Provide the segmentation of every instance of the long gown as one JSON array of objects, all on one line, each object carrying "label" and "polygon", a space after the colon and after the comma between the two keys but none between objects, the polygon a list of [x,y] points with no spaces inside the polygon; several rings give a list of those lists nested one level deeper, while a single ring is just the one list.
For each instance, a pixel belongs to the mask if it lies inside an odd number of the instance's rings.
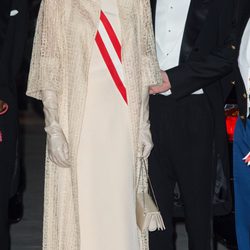
[{"label": "long gown", "polygon": [[85,114],[83,122],[78,155],[78,178],[79,200],[80,220],[81,242],[81,250],[139,250],[139,244],[137,230],[135,211],[135,204],[133,152],[128,103],[126,95],[126,86],[124,86],[123,78],[124,78],[121,59],[121,50],[120,43],[121,39],[119,18],[116,0],[102,0],[102,10],[97,34],[93,49],[89,75],[87,96]]}]

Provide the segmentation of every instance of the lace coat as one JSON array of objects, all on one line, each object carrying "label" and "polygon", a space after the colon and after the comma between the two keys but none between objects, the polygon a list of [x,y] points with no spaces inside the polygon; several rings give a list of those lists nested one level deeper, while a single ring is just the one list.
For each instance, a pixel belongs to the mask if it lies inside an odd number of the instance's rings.
[{"label": "lace coat", "polygon": [[[69,144],[70,164],[72,168],[64,169],[56,166],[46,156],[45,179],[44,220],[43,250],[80,250],[78,214],[78,198],[76,165],[81,126],[84,114],[84,108],[87,91],[89,65],[100,13],[100,0],[42,0],[36,30],[27,94],[41,100],[41,90],[52,90],[57,92],[59,105],[59,121]],[[150,128],[148,122],[142,122],[148,114],[148,96],[147,89],[149,85],[161,84],[160,71],[156,59],[149,0],[117,0],[121,25],[123,53],[122,55],[125,74],[134,147],[136,149],[134,153],[136,159],[140,142],[140,131]],[[147,234],[140,235],[141,250],[148,250],[148,243]]]}]

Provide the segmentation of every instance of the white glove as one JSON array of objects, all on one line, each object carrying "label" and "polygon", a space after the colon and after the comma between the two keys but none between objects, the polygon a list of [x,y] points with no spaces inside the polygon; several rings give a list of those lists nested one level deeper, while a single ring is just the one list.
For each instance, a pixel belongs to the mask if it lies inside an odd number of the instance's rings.
[{"label": "white glove", "polygon": [[149,91],[148,87],[144,87],[142,93],[141,116],[140,119],[139,144],[138,157],[144,157],[142,158],[147,159],[149,156],[153,147],[153,144],[150,130],[149,113],[149,105],[148,107],[149,101]]},{"label": "white glove", "polygon": [[59,166],[65,168],[69,167],[68,158],[69,158],[68,145],[66,138],[60,125],[59,126],[58,110],[58,106],[57,101],[58,103],[57,95],[55,91],[51,91],[47,90],[42,92],[42,99],[44,107],[45,121],[45,130],[47,134],[47,138],[48,154],[50,160]]},{"label": "white glove", "polygon": [[139,157],[141,157],[145,159],[148,159],[149,156],[153,147],[153,144],[151,135],[150,131],[150,127],[149,125],[147,129],[147,127],[141,128],[140,134],[139,149]]}]

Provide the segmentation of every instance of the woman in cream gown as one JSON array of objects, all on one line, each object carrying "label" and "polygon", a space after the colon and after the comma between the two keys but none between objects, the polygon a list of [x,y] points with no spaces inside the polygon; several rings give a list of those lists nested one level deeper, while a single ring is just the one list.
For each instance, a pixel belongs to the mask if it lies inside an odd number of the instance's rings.
[{"label": "woman in cream gown", "polygon": [[44,105],[45,121],[45,130],[47,134],[47,149],[46,154],[43,238],[43,250],[148,250],[148,240],[147,233],[142,233],[138,230],[136,222],[136,184],[138,180],[138,169],[136,164],[138,155],[147,158],[152,147],[148,114],[148,86],[163,84],[156,56],[149,0],[43,0],[41,4],[34,43],[27,94],[42,101]]}]

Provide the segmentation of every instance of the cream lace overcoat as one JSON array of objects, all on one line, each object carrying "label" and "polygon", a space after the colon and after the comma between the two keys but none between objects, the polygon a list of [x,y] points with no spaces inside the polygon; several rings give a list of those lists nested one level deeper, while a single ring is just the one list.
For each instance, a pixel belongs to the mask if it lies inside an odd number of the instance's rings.
[{"label": "cream lace overcoat", "polygon": [[[41,4],[34,43],[32,59],[27,94],[41,100],[41,90],[52,90],[58,92],[59,114],[59,121],[69,144],[71,168],[67,169],[60,168],[54,164],[46,157],[44,217],[43,250],[80,250],[78,210],[77,169],[76,165],[81,126],[84,114],[85,101],[87,92],[88,74],[93,45],[99,19],[100,9],[100,0],[43,0]],[[118,6],[121,23],[122,42],[123,50],[122,59],[124,67],[131,123],[136,159],[140,138],[140,132],[142,128],[147,129],[148,124],[142,123],[142,109],[147,110],[147,86],[161,83],[160,71],[156,59],[149,0],[118,0]],[[140,235],[141,250],[148,249],[147,234]]]}]

